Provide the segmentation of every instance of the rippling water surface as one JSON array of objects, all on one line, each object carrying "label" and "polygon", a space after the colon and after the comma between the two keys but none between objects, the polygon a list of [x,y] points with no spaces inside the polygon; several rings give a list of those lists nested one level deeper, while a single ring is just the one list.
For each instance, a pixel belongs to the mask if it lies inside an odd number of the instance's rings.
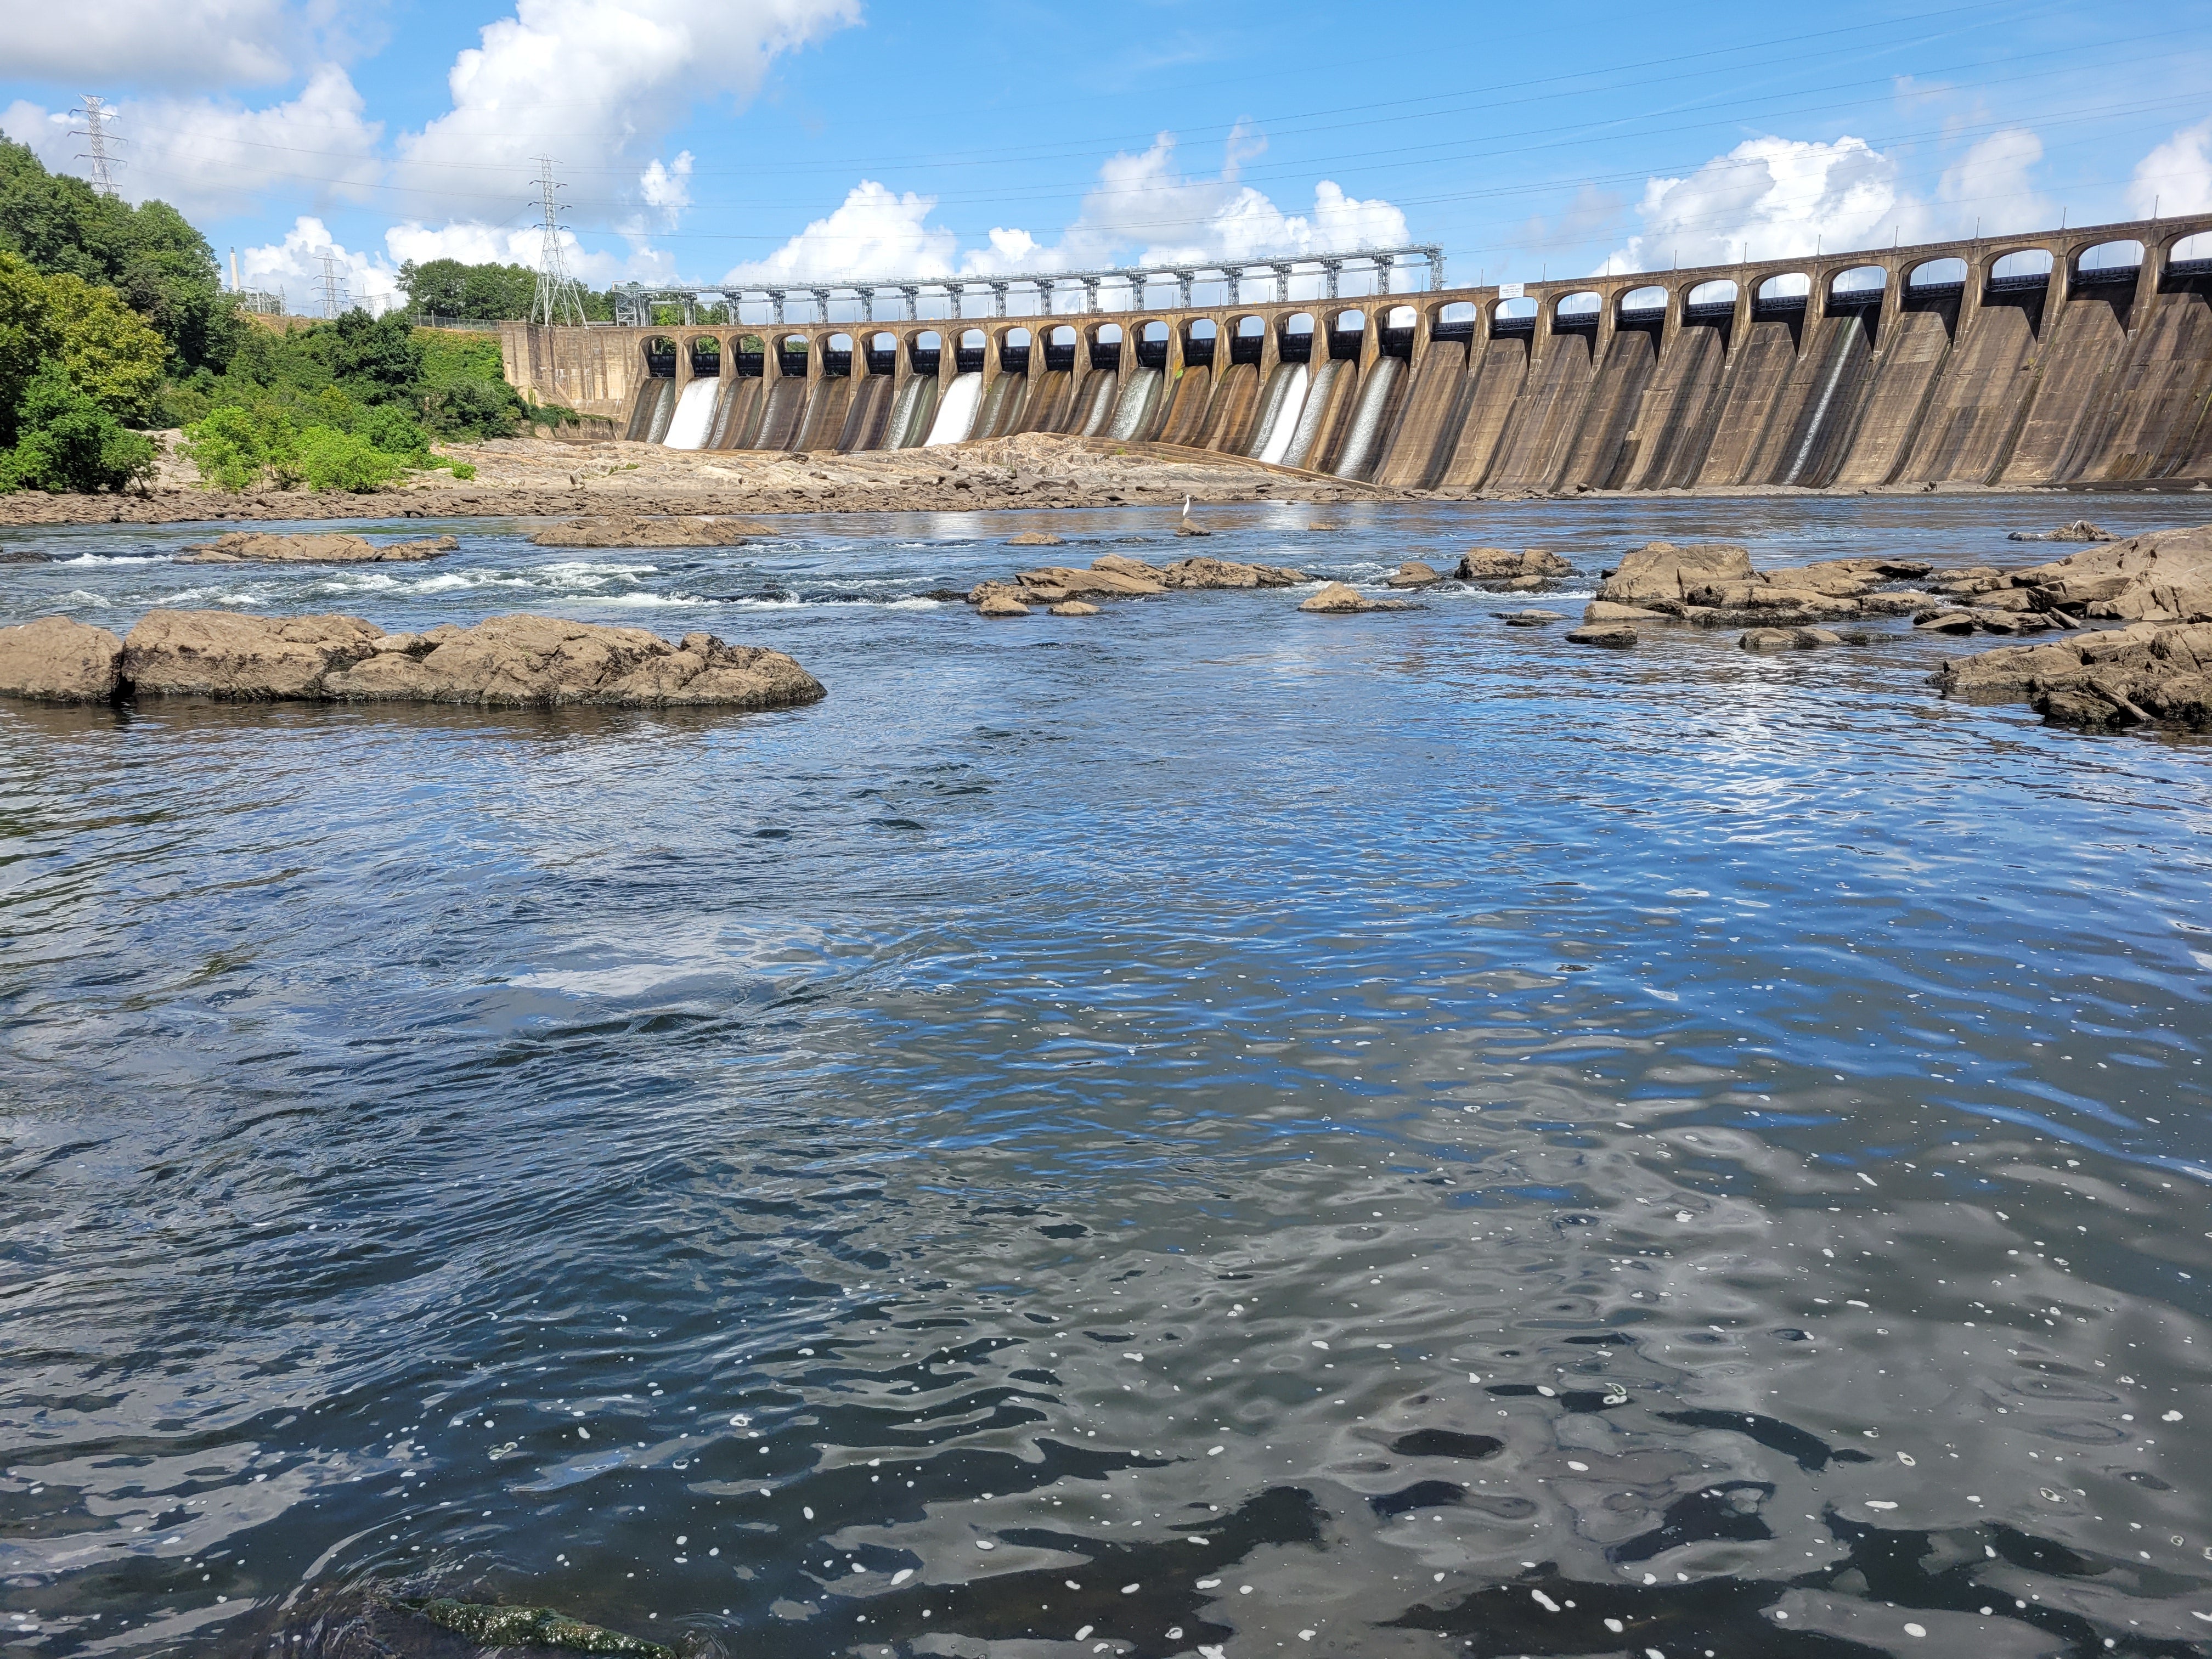
[{"label": "rippling water surface", "polygon": [[[2025,710],[1942,703],[1923,680],[1950,642],[1881,623],[1870,648],[1752,658],[1724,635],[1659,629],[1633,653],[1589,653],[1494,620],[1498,595],[1446,591],[1412,613],[1310,618],[1283,592],[1188,595],[1000,624],[926,596],[1017,567],[1015,516],[788,520],[776,539],[732,550],[556,554],[505,521],[453,524],[462,551],[434,565],[323,572],[175,567],[191,531],[96,528],[11,535],[64,561],[0,572],[0,621],[61,610],[122,629],[150,604],[348,611],[396,629],[527,608],[784,647],[831,688],[817,708],[755,716],[172,704],[112,711],[0,708],[0,1589],[15,1652],[446,1651],[455,1639],[368,1595],[531,1602],[662,1642],[753,1656],[1764,1656],[2200,1654],[2212,1636],[2205,1050],[2212,1036],[2212,745],[2046,731]],[[1480,543],[1560,548],[1589,577],[1648,536],[1746,539],[1762,564],[1875,551],[2030,562],[2002,531],[2072,514],[2067,502],[1932,500],[1215,510],[1209,551],[1357,578]],[[1058,514],[1066,558],[1177,556],[1164,514]],[[2098,501],[2114,529],[2174,522],[2180,502]]]}]

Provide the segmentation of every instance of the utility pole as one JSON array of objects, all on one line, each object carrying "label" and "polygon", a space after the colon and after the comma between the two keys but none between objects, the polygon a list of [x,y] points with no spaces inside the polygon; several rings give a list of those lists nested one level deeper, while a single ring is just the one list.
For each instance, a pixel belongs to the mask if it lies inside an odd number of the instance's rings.
[{"label": "utility pole", "polygon": [[530,321],[550,325],[566,322],[580,325],[586,320],[575,282],[567,271],[559,226],[559,192],[563,187],[555,180],[553,158],[541,155],[538,183],[542,243],[536,288]]},{"label": "utility pole", "polygon": [[88,162],[89,182],[96,196],[113,198],[118,193],[112,180],[112,171],[120,168],[120,159],[110,158],[106,147],[111,143],[120,144],[124,140],[110,137],[106,131],[106,124],[115,118],[115,113],[99,95],[82,94],[82,108],[71,112],[86,121],[84,129],[72,130],[71,136],[88,140],[88,151],[79,153],[77,159]]}]

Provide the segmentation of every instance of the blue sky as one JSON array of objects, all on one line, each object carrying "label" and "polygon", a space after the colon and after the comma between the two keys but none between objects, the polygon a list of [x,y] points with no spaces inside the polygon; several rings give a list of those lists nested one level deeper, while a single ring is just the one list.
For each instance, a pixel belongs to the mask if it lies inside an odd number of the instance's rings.
[{"label": "blue sky", "polygon": [[386,295],[403,258],[536,258],[535,156],[557,158],[578,270],[591,281],[708,282],[1066,268],[1144,259],[1254,259],[1392,241],[1441,242],[1460,283],[1645,269],[1964,234],[2212,208],[2212,8],[2136,3],[1763,8],[1352,6],[1151,0],[1084,8],[995,0],[957,8],[878,0],[538,0],[440,7],[407,0],[95,0],[87,13],[20,3],[0,19],[0,126],[59,167],[82,171],[70,112],[87,91],[115,105],[125,193],[178,202],[256,286],[284,287],[300,310],[326,246],[359,298]]}]

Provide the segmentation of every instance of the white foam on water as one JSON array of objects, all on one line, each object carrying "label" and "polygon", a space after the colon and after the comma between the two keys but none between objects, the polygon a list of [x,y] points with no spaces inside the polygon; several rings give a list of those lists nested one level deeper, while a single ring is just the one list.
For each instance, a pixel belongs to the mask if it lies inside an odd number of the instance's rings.
[{"label": "white foam on water", "polygon": [[64,566],[80,565],[144,564],[171,562],[176,555],[118,556],[103,556],[84,552],[73,557],[56,559],[53,562]]},{"label": "white foam on water", "polygon": [[65,605],[78,605],[106,608],[111,602],[100,595],[86,590],[73,590],[61,596],[61,603]]},{"label": "white foam on water", "polygon": [[712,425],[717,395],[722,384],[719,377],[696,379],[684,386],[664,439],[662,447],[682,450],[702,450]]},{"label": "white foam on water", "polygon": [[983,380],[980,372],[958,374],[945,391],[924,447],[939,447],[963,441],[968,436],[980,404]]}]

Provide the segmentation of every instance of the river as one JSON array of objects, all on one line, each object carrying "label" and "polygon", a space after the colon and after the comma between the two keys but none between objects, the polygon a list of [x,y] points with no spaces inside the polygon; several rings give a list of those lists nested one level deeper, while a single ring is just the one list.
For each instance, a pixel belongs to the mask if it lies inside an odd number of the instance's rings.
[{"label": "river", "polygon": [[[0,707],[0,1602],[19,1653],[324,1652],[358,1619],[434,1652],[447,1638],[366,1594],[537,1604],[654,1641],[754,1656],[1766,1656],[2201,1654],[2212,1634],[2207,1051],[2212,1045],[2212,739],[2048,730],[2027,710],[1942,702],[1925,677],[1960,644],[1880,621],[1867,647],[1753,657],[1725,633],[1654,628],[1633,653],[1585,652],[1493,616],[1523,601],[1452,588],[1408,612],[1307,617],[1284,592],[1200,593],[994,623],[928,595],[1019,567],[1003,538],[1042,514],[793,518],[750,547],[603,554],[537,549],[508,521],[392,525],[461,537],[436,564],[316,571],[178,567],[190,528],[108,526],[9,533],[58,562],[0,568],[0,623],[59,610],[120,629],[152,604],[350,612],[396,629],[527,608],[787,649],[830,687],[817,707],[757,715],[271,706]],[[1644,538],[1744,540],[1762,566],[1869,552],[2021,564],[2065,552],[2002,540],[2080,502],[1936,497],[1206,509],[1212,540],[1176,543],[1151,510],[1054,514],[1060,561],[1204,551],[1357,580],[1480,544],[1556,548],[1585,573],[1534,600],[1577,613],[1597,570]],[[2147,495],[2087,503],[2124,533],[2202,515]]]}]

